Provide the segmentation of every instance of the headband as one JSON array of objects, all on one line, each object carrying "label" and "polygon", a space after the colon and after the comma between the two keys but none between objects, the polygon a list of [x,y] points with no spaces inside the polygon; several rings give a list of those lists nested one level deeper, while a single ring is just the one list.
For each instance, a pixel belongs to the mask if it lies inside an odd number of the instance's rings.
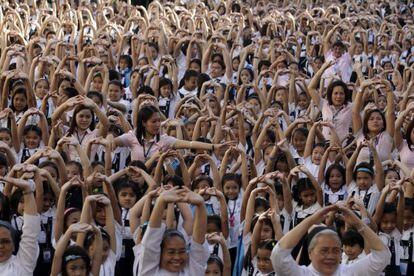
[{"label": "headband", "polygon": [[74,261],[72,260],[80,259],[83,257],[79,255],[77,255],[71,254],[73,255],[69,255],[65,257],[65,262]]},{"label": "headband", "polygon": [[357,169],[356,172],[365,172],[371,174],[369,175],[374,175],[374,172],[370,169],[365,167],[361,167]]}]

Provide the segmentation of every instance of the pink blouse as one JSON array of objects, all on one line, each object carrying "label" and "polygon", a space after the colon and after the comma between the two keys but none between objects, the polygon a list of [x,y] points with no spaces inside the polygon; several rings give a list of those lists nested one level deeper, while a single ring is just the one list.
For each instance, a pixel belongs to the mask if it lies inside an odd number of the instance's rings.
[{"label": "pink blouse", "polygon": [[405,139],[404,139],[400,145],[398,149],[399,151],[401,163],[405,165],[410,171],[414,168],[414,150],[411,150],[408,145]]},{"label": "pink blouse", "polygon": [[[391,159],[391,154],[393,147],[393,137],[391,137],[387,131],[383,131],[378,135],[374,138],[374,145],[377,151],[379,158],[381,162]],[[369,148],[365,147],[361,149],[361,150],[357,160],[357,164],[363,162],[369,162],[370,160],[370,153]],[[358,144],[364,140],[364,136],[362,132],[362,130],[360,130],[357,135],[356,138]]]},{"label": "pink blouse", "polygon": [[[332,122],[338,135],[340,140],[344,140],[349,133],[349,130],[352,126],[352,103],[348,103],[340,108],[336,108],[328,103],[327,99],[321,99],[319,104],[319,108],[322,112],[322,116],[324,121]],[[330,129],[327,127],[323,127],[322,133],[326,139],[330,139]]]},{"label": "pink blouse", "polygon": [[119,137],[121,142],[123,146],[130,148],[131,152],[131,160],[139,160],[144,162],[150,158],[154,154],[159,151],[164,150],[173,146],[177,140],[175,137],[169,136],[165,134],[161,135],[159,141],[157,141],[154,139],[150,141],[145,141],[143,146],[140,144],[136,136],[135,131],[132,130],[127,133]]}]

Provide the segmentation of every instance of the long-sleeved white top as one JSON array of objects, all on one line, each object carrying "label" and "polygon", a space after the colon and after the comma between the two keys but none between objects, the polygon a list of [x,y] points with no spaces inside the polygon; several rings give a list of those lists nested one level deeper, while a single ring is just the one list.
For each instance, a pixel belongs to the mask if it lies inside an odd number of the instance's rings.
[{"label": "long-sleeved white top", "polygon": [[[367,255],[356,263],[348,264],[350,265],[339,264],[337,270],[332,276],[358,276],[362,275],[369,276],[377,276],[382,272],[389,262],[391,255],[390,250],[386,249],[385,250],[379,251],[371,250],[371,253]],[[311,264],[308,266],[301,266],[296,263],[291,254],[292,249],[283,249],[277,244],[272,251],[271,260],[275,271],[277,275],[304,276],[318,276],[322,275]]]},{"label": "long-sleeved white top", "polygon": [[33,272],[36,266],[37,260],[39,253],[39,249],[37,240],[41,229],[40,222],[40,215],[30,215],[24,214],[24,223],[22,231],[23,231],[19,245],[19,249],[17,255],[13,255],[6,261],[0,263],[0,275],[5,276],[20,276],[33,275]]}]

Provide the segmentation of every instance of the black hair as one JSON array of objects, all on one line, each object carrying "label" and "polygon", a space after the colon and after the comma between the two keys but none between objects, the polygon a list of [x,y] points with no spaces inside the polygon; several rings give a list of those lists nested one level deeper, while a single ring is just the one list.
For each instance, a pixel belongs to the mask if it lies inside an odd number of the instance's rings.
[{"label": "black hair", "polygon": [[334,88],[339,86],[342,87],[345,95],[344,104],[348,104],[347,103],[352,101],[352,93],[350,93],[347,84],[340,80],[335,80],[328,86],[327,91],[327,98],[329,105],[333,105],[332,96]]},{"label": "black hair", "polygon": [[98,98],[102,104],[103,100],[103,96],[102,93],[95,91],[89,91],[86,96],[91,99],[93,98],[91,97],[98,97]]},{"label": "black hair", "polygon": [[[166,86],[168,85],[171,89],[172,91],[173,87],[173,84],[171,80],[167,78],[164,78],[164,77],[160,79],[159,82],[159,86],[158,84],[159,89],[159,91],[161,87]],[[161,95],[161,93],[158,94]]]},{"label": "black hair", "polygon": [[112,80],[111,80],[108,85],[109,87],[109,85],[113,85],[118,86],[121,90],[122,92],[123,87],[121,81],[120,81],[116,79]]},{"label": "black hair", "polygon": [[24,128],[23,132],[23,136],[27,135],[30,131],[32,131],[36,133],[39,137],[42,137],[42,130],[36,125],[26,125]]},{"label": "black hair", "polygon": [[211,223],[214,224],[221,232],[222,226],[221,219],[219,215],[215,214],[213,215],[208,215],[207,218],[207,224]]},{"label": "black hair", "polygon": [[209,187],[213,187],[213,180],[210,176],[206,175],[200,175],[193,179],[193,180],[191,184],[191,190],[193,191],[198,188],[198,185],[203,181],[207,181],[209,186]]},{"label": "black hair", "polygon": [[133,62],[131,56],[129,55],[121,55],[120,58],[120,60],[124,60],[127,64],[127,67],[130,68],[133,66]]},{"label": "black hair", "polygon": [[124,189],[131,188],[133,192],[137,198],[138,200],[138,196],[141,194],[139,190],[136,185],[135,186],[132,182],[126,181],[120,181],[115,187],[116,194],[118,195],[122,189]]},{"label": "black hair", "polygon": [[392,202],[385,202],[383,208],[384,208],[383,211],[383,215],[388,214],[395,214],[397,213],[397,209],[395,204]]},{"label": "black hair", "polygon": [[115,80],[121,80],[121,76],[119,72],[115,71],[117,70],[110,69],[109,72],[109,79],[110,81]]},{"label": "black hair", "polygon": [[74,258],[77,257],[81,259],[85,262],[86,268],[86,275],[89,275],[91,268],[91,261],[89,256],[85,249],[80,246],[76,245],[72,245],[68,247],[67,247],[62,257],[62,266],[61,270],[62,276],[67,276],[66,268],[69,262],[76,259]]},{"label": "black hair", "polygon": [[296,188],[297,188],[296,193],[293,193],[294,200],[295,199],[298,203],[298,205],[303,205],[303,203],[300,196],[302,192],[304,192],[308,190],[312,190],[315,191],[315,189],[310,179],[308,178],[301,178],[297,181]]},{"label": "black hair", "polygon": [[239,174],[231,173],[227,173],[223,175],[222,180],[222,187],[224,187],[227,182],[230,181],[235,181],[239,186],[240,189],[241,187],[241,176]]},{"label": "black hair", "polygon": [[66,164],[66,166],[73,165],[77,167],[80,173],[80,175],[83,175],[83,168],[81,163],[73,160],[69,161]]},{"label": "black hair", "polygon": [[354,230],[347,230],[342,236],[342,244],[345,245],[351,246],[358,245],[363,249],[364,247],[364,239],[360,233]]},{"label": "black hair", "polygon": [[9,165],[7,157],[2,153],[0,153],[0,166],[5,166],[7,169]]},{"label": "black hair", "polygon": [[277,241],[273,239],[269,239],[267,240],[266,240],[259,242],[258,246],[257,244],[257,249],[263,249],[267,250],[272,251],[273,249],[277,243]]},{"label": "black hair", "polygon": [[162,241],[160,246],[162,251],[167,240],[173,237],[178,237],[184,241],[185,244],[185,239],[182,233],[179,231],[175,229],[168,229],[164,232]]},{"label": "black hair", "polygon": [[355,168],[353,173],[353,177],[354,181],[356,181],[356,177],[358,172],[364,172],[370,174],[372,178],[374,175],[374,170],[371,164],[366,162],[360,162]]},{"label": "black hair", "polygon": [[346,176],[345,169],[342,165],[335,163],[331,165],[327,168],[327,169],[325,173],[325,184],[329,186],[329,181],[330,175],[333,170],[338,170],[342,177],[342,183],[341,188],[345,183]]},{"label": "black hair", "polygon": [[264,66],[269,67],[271,66],[271,62],[268,60],[260,60],[258,64],[258,72],[261,72],[262,71],[262,67]]},{"label": "black hair", "polygon": [[294,137],[296,133],[300,133],[302,136],[307,137],[309,133],[309,130],[307,128],[299,127],[301,128],[296,128],[293,132],[291,136],[293,140],[293,136]]},{"label": "black hair", "polygon": [[199,74],[199,73],[194,70],[193,70],[189,69],[191,70],[186,70],[183,77],[184,81],[188,81],[191,77],[195,77],[198,78]]},{"label": "black hair", "polygon": [[154,92],[150,86],[144,85],[140,87],[137,92],[137,95],[145,94],[154,95]]},{"label": "black hair", "polygon": [[58,178],[60,177],[59,172],[59,171],[58,167],[56,163],[49,160],[48,160],[41,162],[38,166],[39,168],[52,167],[56,172],[56,174]]},{"label": "black hair", "polygon": [[222,260],[216,255],[212,254],[207,261],[207,265],[210,264],[214,264],[214,262],[218,266],[221,273],[223,273],[224,265]]},{"label": "black hair", "polygon": [[69,98],[75,97],[75,96],[79,95],[79,93],[75,88],[71,87],[67,87],[63,90],[63,94],[67,96]]},{"label": "black hair", "polygon": [[25,96],[26,100],[26,105],[23,109],[22,111],[26,111],[28,108],[28,102],[27,104],[28,98],[26,93],[26,89],[24,87],[20,87],[18,88],[17,88],[12,96],[11,100],[10,109],[14,111],[16,111],[16,110],[14,106],[14,99],[17,94],[23,94]]},{"label": "black hair", "polygon": [[197,92],[198,94],[202,91],[201,90],[203,83],[208,81],[212,79],[210,77],[209,75],[205,73],[202,73],[198,75],[197,84],[198,88],[197,86]]},{"label": "black hair", "polygon": [[1,127],[0,129],[0,133],[6,133],[10,135],[11,137],[12,135],[11,130],[10,129],[5,127]]},{"label": "black hair", "polygon": [[381,131],[381,132],[386,130],[386,119],[384,114],[381,110],[377,109],[371,109],[373,110],[368,110],[364,116],[363,125],[362,132],[363,130],[364,137],[368,138],[369,131],[368,127],[368,123],[370,116],[374,113],[379,113],[382,119],[383,123],[383,128]]},{"label": "black hair", "polygon": [[94,130],[95,128],[95,115],[93,109],[82,104],[80,104],[75,107],[72,118],[70,123],[70,127],[68,131],[68,134],[71,135],[76,131],[77,125],[76,118],[77,114],[83,110],[89,110],[91,114],[91,122],[89,128],[90,130]]},{"label": "black hair", "polygon": [[[136,133],[137,139],[141,146],[142,145],[144,144],[143,138],[144,140],[145,131],[144,122],[147,122],[153,115],[154,114],[159,113],[159,111],[155,106],[149,105],[145,105],[138,111],[137,118],[137,124]],[[160,138],[160,134],[156,134],[156,141],[158,142]]]},{"label": "black hair", "polygon": [[255,210],[257,210],[257,208],[262,207],[263,207],[265,211],[266,210],[270,207],[269,202],[266,198],[259,196],[255,198]]},{"label": "black hair", "polygon": [[414,215],[414,199],[412,198],[405,198],[405,204],[404,209],[409,211],[413,213]]},{"label": "black hair", "polygon": [[[94,243],[95,239],[95,233],[93,232],[88,232],[86,236],[84,244],[84,248],[87,250],[89,250],[90,246]],[[99,228],[101,232],[103,242],[105,239],[110,245],[110,240],[111,238],[107,231],[104,228],[100,227]]]},{"label": "black hair", "polygon": [[174,187],[179,186],[179,187],[183,187],[184,186],[184,182],[182,178],[176,175],[166,175],[163,182],[164,182],[164,185],[167,185],[169,181],[170,182],[172,183]]},{"label": "black hair", "polygon": [[[10,210],[12,214],[18,214],[18,205],[20,201],[23,196],[23,191],[19,189],[17,189],[11,194],[9,204],[10,202]],[[22,215],[24,214],[19,214]]]}]

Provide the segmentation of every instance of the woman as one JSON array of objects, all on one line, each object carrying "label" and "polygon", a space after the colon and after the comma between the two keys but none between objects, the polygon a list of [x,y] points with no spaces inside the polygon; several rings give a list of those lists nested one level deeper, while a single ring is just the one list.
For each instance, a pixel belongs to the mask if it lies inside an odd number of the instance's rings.
[{"label": "woman", "polygon": [[[343,206],[331,205],[321,209],[311,216],[307,218],[285,235],[279,242],[273,250],[271,258],[273,266],[277,275],[335,275],[339,276],[344,275],[379,275],[387,265],[391,257],[391,253],[382,243],[379,237],[354,214],[353,211]],[[308,250],[311,263],[309,266],[299,266],[295,261],[291,255],[291,251],[314,224],[319,224],[327,214],[331,211],[335,213],[339,211],[347,224],[358,230],[364,238],[366,244],[372,252],[357,262],[347,265],[340,264],[342,248],[341,241],[337,232],[327,227],[317,227],[310,231],[307,238],[308,242]]]},{"label": "woman", "polygon": [[[309,85],[308,90],[314,104],[318,106],[322,113],[323,121],[330,121],[333,123],[335,130],[339,137],[340,141],[343,141],[345,137],[349,134],[349,129],[351,128],[352,118],[352,96],[344,82],[340,80],[333,81],[327,88],[327,100],[321,97],[317,88],[320,83],[321,77],[326,70],[334,64],[334,62],[325,62],[312,79]],[[323,134],[325,138],[330,140],[330,132],[328,127],[323,127]]]},{"label": "woman", "polygon": [[145,105],[139,111],[137,117],[137,124],[135,132],[131,131],[114,139],[114,147],[124,146],[131,149],[131,160],[147,161],[151,156],[158,152],[165,151],[172,148],[177,149],[187,148],[191,149],[212,150],[219,150],[224,147],[228,147],[228,143],[220,144],[213,144],[191,141],[180,140],[165,134],[160,134],[161,119],[160,112],[155,106],[149,105]]},{"label": "woman", "polygon": [[[357,94],[352,112],[353,132],[356,137],[356,140],[358,144],[365,140],[372,140],[381,162],[390,159],[394,141],[393,140],[395,127],[394,106],[395,108],[394,99],[394,94],[392,90],[391,85],[387,80],[382,79],[380,80],[367,80],[362,83],[362,91]],[[365,87],[371,86],[372,85],[381,85],[385,90],[387,99],[386,116],[378,108],[366,109],[363,119],[361,115],[362,103],[362,96]],[[364,148],[358,157],[357,163],[364,162],[369,162],[372,158],[372,153],[366,148]]]},{"label": "woman", "polygon": [[414,166],[414,119],[411,119],[408,124],[405,131],[405,136],[401,130],[406,119],[412,112],[414,109],[414,104],[412,101],[407,107],[404,111],[400,113],[397,120],[395,124],[395,133],[394,135],[395,145],[398,150],[400,155],[401,163],[405,165],[408,169],[413,170]]},{"label": "woman", "polygon": [[[55,125],[62,116],[64,112],[68,112],[70,109],[75,108],[70,123],[68,134],[74,136],[82,147],[86,149],[86,147],[91,140],[100,137],[105,137],[109,126],[109,121],[107,117],[91,99],[81,96],[77,96],[71,98],[58,107],[52,115],[52,125]],[[69,153],[72,161],[77,158],[77,153],[74,147],[69,147]],[[99,127],[95,129],[95,121],[94,114],[99,118]]]},{"label": "woman", "polygon": [[[205,269],[209,255],[208,245],[205,241],[205,237],[207,228],[207,212],[205,207],[204,200],[201,196],[187,189],[177,189],[180,187],[176,187],[161,193],[156,202],[150,218],[149,224],[142,241],[142,252],[140,258],[139,272],[138,275],[169,275],[178,274],[183,276],[198,275],[204,275]],[[186,202],[195,206],[194,222],[193,231],[190,243],[188,244],[182,233],[176,230],[166,229],[166,226],[162,224],[162,218],[168,203]]]},{"label": "woman", "polygon": [[[20,239],[20,242],[17,241],[17,234],[9,222],[0,221],[0,275],[32,275],[35,268],[39,252],[37,240],[41,230],[40,223],[40,217],[38,213],[34,196],[34,183],[29,181],[7,177],[2,179],[8,185],[12,185],[23,191],[24,201],[24,217],[23,233]],[[18,246],[19,248],[16,255],[13,255],[13,252]]]}]

